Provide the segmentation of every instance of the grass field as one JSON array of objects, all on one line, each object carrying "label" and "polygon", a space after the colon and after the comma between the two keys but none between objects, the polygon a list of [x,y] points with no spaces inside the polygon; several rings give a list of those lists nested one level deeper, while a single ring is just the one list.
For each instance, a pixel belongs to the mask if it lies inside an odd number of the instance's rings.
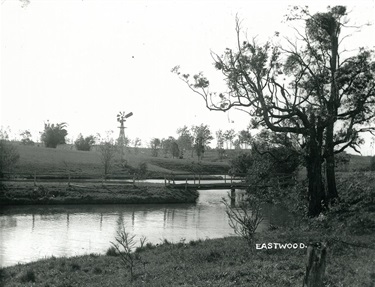
[{"label": "grass field", "polygon": [[[66,149],[60,148],[54,149],[36,146],[16,145],[20,156],[19,161],[12,172],[21,176],[33,177],[35,173],[41,175],[45,174],[67,176],[68,172],[73,177],[103,177],[104,170],[100,152],[96,150],[90,151],[79,151],[72,149]],[[192,158],[188,154],[188,158],[180,159],[165,158],[161,155],[158,157],[152,157],[150,151],[146,149],[140,149],[137,154],[132,148],[126,152],[125,157],[127,164],[125,167],[121,164],[121,158],[120,153],[116,153],[110,173],[110,177],[132,177],[135,171],[141,163],[146,163],[148,172],[151,176],[174,173],[195,173],[218,174],[226,174],[229,168],[228,162],[215,161],[216,151],[206,151],[206,159],[198,163],[197,158]]]},{"label": "grass field", "polygon": [[[72,177],[103,177],[103,165],[101,161],[101,155],[98,150],[88,151],[79,151],[62,146],[56,149],[52,149],[38,146],[28,146],[17,144],[17,148],[20,155],[20,160],[12,172],[21,176],[26,176],[33,177],[35,173],[40,175],[45,174],[60,176],[67,176],[69,172]],[[141,163],[146,163],[149,175],[154,177],[165,174],[176,173],[227,174],[230,165],[229,160],[244,150],[231,150],[227,151],[228,157],[224,160],[220,161],[216,150],[207,150],[204,158],[199,164],[196,157],[192,158],[190,153],[185,155],[184,159],[175,159],[165,156],[160,152],[158,157],[152,157],[149,149],[142,148],[137,152],[131,148],[126,151],[125,157],[127,164],[125,167],[121,165],[120,153],[115,154],[113,165],[110,171],[110,177],[132,177],[135,171]],[[364,171],[369,169],[371,157],[366,156],[351,155],[349,164],[345,166],[340,166],[337,168],[338,172]]]}]

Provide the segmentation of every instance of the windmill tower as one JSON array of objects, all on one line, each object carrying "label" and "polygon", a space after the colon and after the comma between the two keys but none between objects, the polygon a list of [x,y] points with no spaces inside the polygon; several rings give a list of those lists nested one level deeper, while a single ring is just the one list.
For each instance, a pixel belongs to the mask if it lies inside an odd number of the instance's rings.
[{"label": "windmill tower", "polygon": [[126,112],[119,112],[117,115],[117,121],[120,122],[120,128],[119,126],[120,131],[118,141],[117,139],[118,145],[122,146],[121,147],[121,159],[123,156],[124,152],[123,148],[126,140],[125,135],[125,128],[124,123],[126,120],[128,118],[134,114],[131,112],[127,114],[124,113]]}]

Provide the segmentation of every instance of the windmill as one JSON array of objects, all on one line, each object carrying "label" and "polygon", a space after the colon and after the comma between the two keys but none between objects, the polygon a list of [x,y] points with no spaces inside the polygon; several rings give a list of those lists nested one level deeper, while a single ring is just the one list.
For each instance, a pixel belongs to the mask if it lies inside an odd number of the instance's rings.
[{"label": "windmill", "polygon": [[131,117],[134,114],[131,112],[125,115],[125,112],[119,112],[117,115],[117,121],[120,122],[120,128],[119,126],[120,131],[118,141],[118,143],[121,147],[122,151],[121,155],[123,156],[123,147],[125,143],[126,140],[125,135],[125,129],[124,122],[125,122],[127,118]]}]

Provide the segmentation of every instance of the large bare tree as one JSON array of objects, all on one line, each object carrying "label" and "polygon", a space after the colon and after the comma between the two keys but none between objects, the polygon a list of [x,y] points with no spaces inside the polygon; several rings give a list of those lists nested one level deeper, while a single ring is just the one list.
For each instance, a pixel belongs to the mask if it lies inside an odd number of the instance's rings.
[{"label": "large bare tree", "polygon": [[[254,39],[250,41],[241,39],[241,22],[236,20],[237,45],[235,49],[226,49],[222,55],[212,53],[215,66],[224,76],[227,88],[225,92],[218,93],[210,91],[210,81],[201,73],[192,76],[181,73],[178,66],[173,69],[190,89],[202,97],[210,110],[225,111],[235,108],[240,109],[249,114],[254,127],[265,127],[274,132],[281,133],[293,138],[298,142],[299,148],[304,157],[307,171],[308,180],[309,216],[317,216],[322,210],[322,203],[338,197],[335,180],[334,154],[342,151],[349,147],[356,149],[361,142],[360,132],[373,131],[374,127],[366,126],[375,118],[375,93],[374,89],[375,69],[372,51],[360,49],[356,55],[343,59],[339,47],[344,37],[340,38],[341,32],[346,26],[346,7],[336,6],[323,13],[310,15],[308,9],[295,7],[289,14],[289,20],[299,20],[304,24],[303,29],[295,29],[296,37],[293,41],[284,37],[281,45],[268,42],[261,45]],[[326,177],[328,188],[323,184],[322,165],[326,162]],[[279,33],[275,36],[280,38]]]}]

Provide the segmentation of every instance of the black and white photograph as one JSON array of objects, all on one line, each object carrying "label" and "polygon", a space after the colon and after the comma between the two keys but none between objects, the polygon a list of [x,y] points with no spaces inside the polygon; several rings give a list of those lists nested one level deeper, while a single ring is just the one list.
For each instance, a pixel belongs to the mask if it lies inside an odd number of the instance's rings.
[{"label": "black and white photograph", "polygon": [[1,21],[0,34],[0,287],[158,286],[329,287],[375,287],[375,0],[354,1],[224,0],[0,0]]}]

